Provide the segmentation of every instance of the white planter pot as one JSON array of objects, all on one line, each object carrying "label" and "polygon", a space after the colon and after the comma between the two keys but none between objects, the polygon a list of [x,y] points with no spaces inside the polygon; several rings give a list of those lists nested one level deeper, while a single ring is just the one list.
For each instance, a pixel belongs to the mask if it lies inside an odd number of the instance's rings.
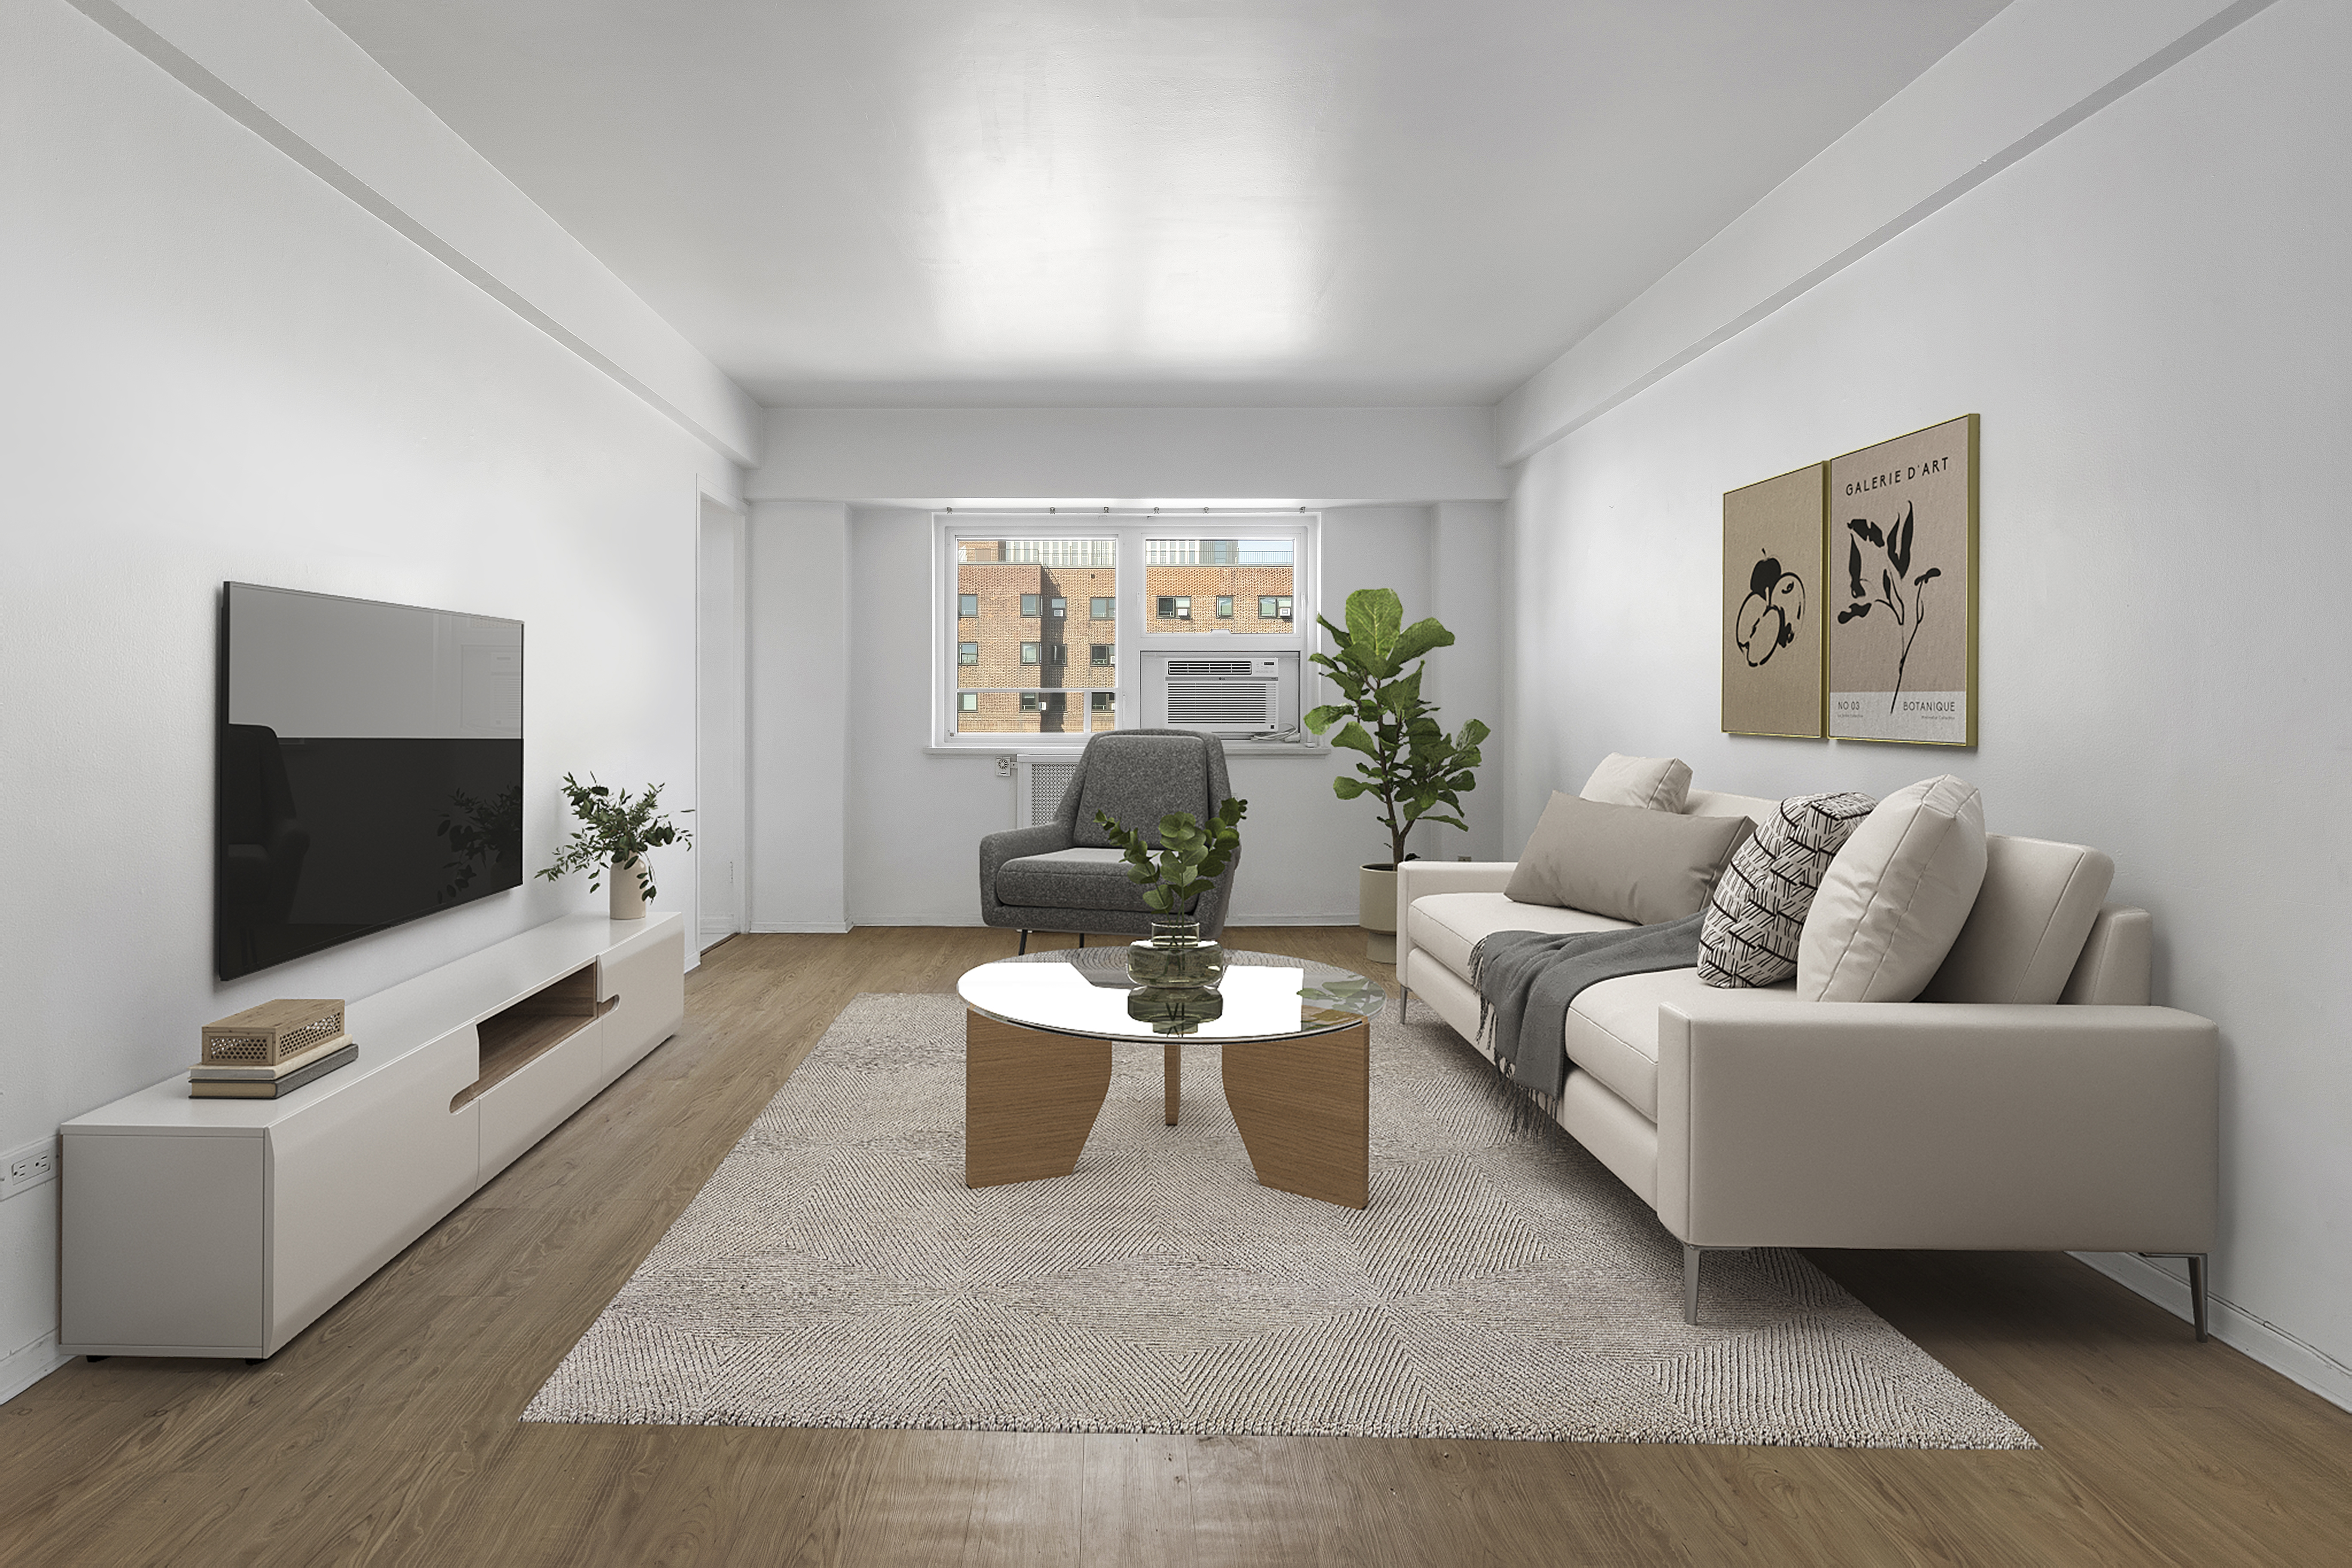
[{"label": "white planter pot", "polygon": [[1396,957],[1397,902],[1397,874],[1391,866],[1385,864],[1368,864],[1360,868],[1360,924],[1366,932],[1367,957],[1374,962],[1393,963]]},{"label": "white planter pot", "polygon": [[608,870],[609,901],[609,918],[614,921],[642,920],[647,916],[648,907],[638,876],[641,860],[634,859],[625,865],[616,863]]}]

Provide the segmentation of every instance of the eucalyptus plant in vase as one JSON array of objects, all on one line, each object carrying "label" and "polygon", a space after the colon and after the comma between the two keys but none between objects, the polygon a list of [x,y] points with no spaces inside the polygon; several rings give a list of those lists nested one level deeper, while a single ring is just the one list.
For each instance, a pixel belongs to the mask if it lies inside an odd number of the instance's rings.
[{"label": "eucalyptus plant in vase", "polygon": [[[1105,812],[1097,812],[1095,821],[1123,853],[1129,879],[1140,889],[1144,903],[1154,914],[1151,937],[1130,944],[1126,963],[1130,979],[1139,989],[1129,996],[1129,1016],[1159,1021],[1171,1011],[1171,998],[1144,993],[1214,993],[1224,970],[1223,950],[1217,942],[1202,940],[1196,915],[1200,902],[1240,852],[1239,824],[1248,809],[1246,800],[1228,797],[1204,824],[1189,812],[1168,813],[1156,826],[1160,847],[1155,851],[1143,833],[1125,827]],[[1194,1021],[1217,1016],[1217,1012],[1201,1012],[1203,1002],[1197,998],[1175,1011]]]},{"label": "eucalyptus plant in vase", "polygon": [[574,871],[587,870],[592,892],[609,875],[610,919],[643,919],[656,891],[647,851],[670,845],[691,847],[691,830],[676,827],[657,805],[662,784],[652,784],[639,796],[625,789],[616,792],[592,778],[585,785],[567,773],[562,784],[573,814],[583,824],[558,853],[553,864],[535,874],[552,881]]},{"label": "eucalyptus plant in vase", "polygon": [[1474,788],[1480,744],[1492,731],[1475,719],[1451,735],[1436,721],[1437,707],[1421,695],[1427,654],[1455,642],[1454,635],[1433,616],[1404,626],[1402,600],[1391,589],[1356,590],[1346,600],[1346,628],[1317,617],[1336,650],[1310,656],[1339,688],[1343,700],[1309,710],[1303,722],[1318,736],[1341,723],[1330,744],[1363,754],[1353,773],[1332,780],[1338,798],[1372,797],[1390,838],[1390,859],[1363,865],[1360,872],[1360,921],[1366,930],[1368,956],[1391,963],[1395,958],[1396,867],[1407,858],[1406,842],[1412,828],[1423,820],[1462,829],[1460,795]]}]

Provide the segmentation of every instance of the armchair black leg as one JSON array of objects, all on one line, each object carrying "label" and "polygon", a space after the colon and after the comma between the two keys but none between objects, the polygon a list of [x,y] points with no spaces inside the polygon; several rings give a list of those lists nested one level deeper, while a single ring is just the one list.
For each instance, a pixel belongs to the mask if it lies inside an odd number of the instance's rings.
[{"label": "armchair black leg", "polygon": [[1017,950],[1018,953],[1025,955],[1027,941],[1030,933],[1024,929],[1019,932],[1019,946]]}]

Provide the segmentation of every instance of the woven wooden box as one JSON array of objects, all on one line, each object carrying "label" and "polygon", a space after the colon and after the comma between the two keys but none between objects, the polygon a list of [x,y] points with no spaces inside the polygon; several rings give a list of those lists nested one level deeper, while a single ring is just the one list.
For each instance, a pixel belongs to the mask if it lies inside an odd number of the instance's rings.
[{"label": "woven wooden box", "polygon": [[203,1027],[201,1066],[273,1067],[337,1037],[344,1031],[345,1001],[339,999],[276,999]]}]

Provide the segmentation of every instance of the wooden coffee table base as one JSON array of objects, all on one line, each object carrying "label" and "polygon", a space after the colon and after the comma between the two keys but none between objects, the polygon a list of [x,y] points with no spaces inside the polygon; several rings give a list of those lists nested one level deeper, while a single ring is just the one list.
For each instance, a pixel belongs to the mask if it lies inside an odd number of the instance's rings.
[{"label": "wooden coffee table base", "polygon": [[[1359,1209],[1367,1205],[1369,1164],[1369,1026],[1293,1040],[1223,1045],[1224,1090],[1258,1179],[1265,1185]],[[1026,1028],[966,1011],[966,1180],[971,1188],[1066,1175],[1071,1171],[1107,1096],[1111,1072],[1111,1044],[1105,1040]],[[1180,1047],[1164,1046],[1164,1115],[1168,1126],[1178,1121]]]}]

